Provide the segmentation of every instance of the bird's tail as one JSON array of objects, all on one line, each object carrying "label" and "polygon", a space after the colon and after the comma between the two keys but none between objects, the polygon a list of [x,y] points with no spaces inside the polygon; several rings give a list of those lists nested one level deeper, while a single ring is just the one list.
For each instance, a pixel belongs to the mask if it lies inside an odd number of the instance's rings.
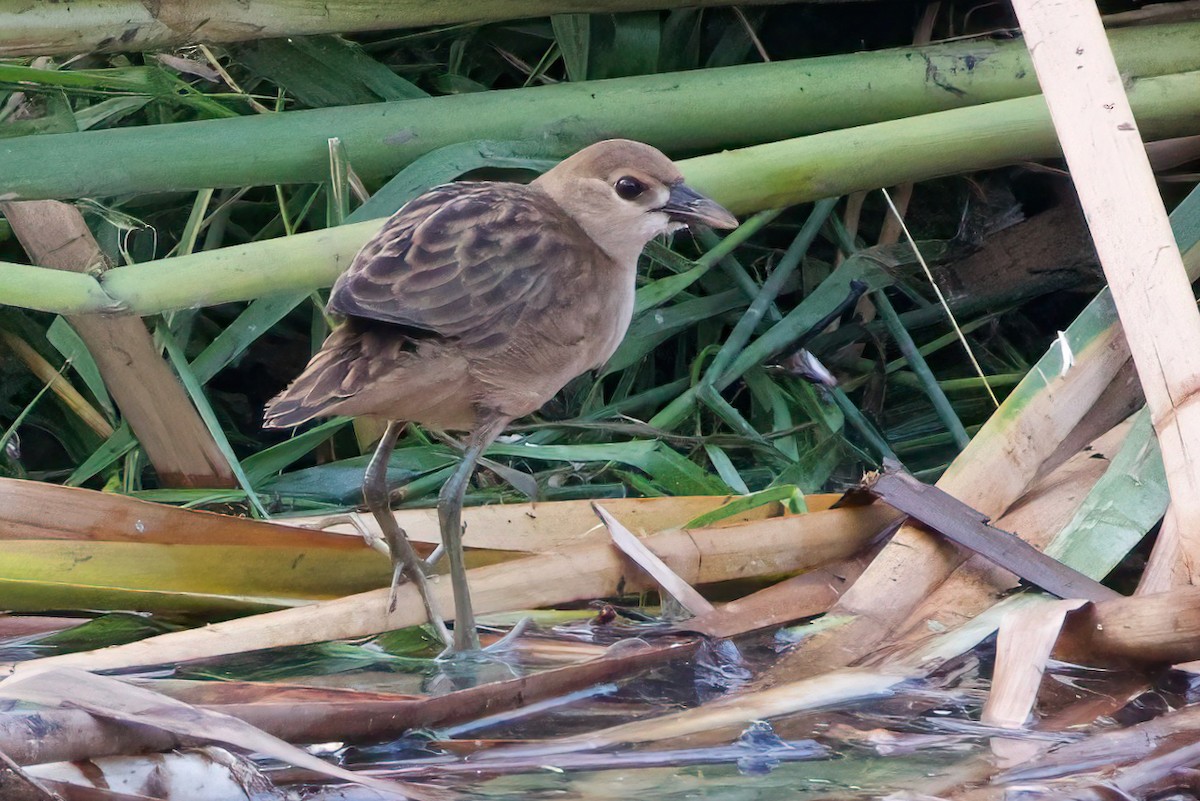
[{"label": "bird's tail", "polygon": [[320,416],[337,413],[331,407],[352,395],[346,381],[359,350],[356,336],[349,326],[343,325],[334,330],[318,353],[314,356],[301,374],[283,391],[267,402],[264,411],[264,428],[284,428],[296,426]]}]

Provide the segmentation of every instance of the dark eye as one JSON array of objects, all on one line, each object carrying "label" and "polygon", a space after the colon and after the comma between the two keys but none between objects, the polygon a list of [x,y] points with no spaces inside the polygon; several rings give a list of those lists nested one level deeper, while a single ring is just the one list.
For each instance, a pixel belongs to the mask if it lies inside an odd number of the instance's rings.
[{"label": "dark eye", "polygon": [[641,182],[635,178],[627,176],[619,179],[614,183],[614,188],[619,197],[625,200],[632,200],[638,197],[646,190],[646,186]]}]

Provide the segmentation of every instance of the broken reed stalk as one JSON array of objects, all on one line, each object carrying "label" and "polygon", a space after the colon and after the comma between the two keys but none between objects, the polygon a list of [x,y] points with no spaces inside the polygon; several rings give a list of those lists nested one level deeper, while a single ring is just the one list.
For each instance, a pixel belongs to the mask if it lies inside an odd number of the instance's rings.
[{"label": "broken reed stalk", "polygon": [[[589,500],[569,501],[489,504],[464,508],[464,519],[471,532],[467,545],[473,551],[491,551],[527,554],[548,552],[583,545],[609,542],[608,534],[598,520]],[[733,496],[671,496],[638,498],[613,498],[604,500],[604,506],[630,529],[641,532],[655,532],[683,526],[689,521],[722,508]],[[358,513],[351,519],[341,513],[313,516],[275,518],[274,523],[345,534],[356,538],[362,533],[382,542],[382,535],[377,520],[368,513]],[[393,509],[395,518],[419,551],[430,550],[441,542],[437,508]],[[782,507],[771,502],[722,519],[718,525],[723,526],[781,516]],[[805,495],[805,504],[810,512],[827,510],[841,496],[837,494]]]},{"label": "broken reed stalk", "polygon": [[805,572],[720,606],[713,611],[679,623],[676,627],[681,631],[702,633],[710,637],[725,638],[737,636],[748,632],[782,625],[825,612],[858,577],[870,562],[878,550],[873,548],[861,552],[848,559]]},{"label": "broken reed stalk", "polygon": [[1161,593],[1087,603],[1080,600],[1063,600],[1023,606],[1007,615],[1000,625],[993,685],[980,720],[986,724],[1014,729],[1026,727],[1050,656],[1076,664],[1104,667],[1161,667],[1200,659],[1200,588],[1188,587]]},{"label": "broken reed stalk", "polygon": [[[276,521],[279,525],[158,504],[119,495],[31,481],[0,478],[0,592],[8,609],[37,612],[68,607],[135,609],[141,611],[232,615],[265,611],[298,602],[311,602],[363,592],[386,584],[391,575],[387,558],[368,547],[351,524],[338,531],[296,528],[288,523],[321,528],[330,516]],[[463,515],[471,530],[468,565],[476,566],[531,553],[608,541],[587,500],[552,503],[487,505],[467,508]],[[637,531],[656,531],[679,526],[723,506],[729,499],[722,496],[611,499],[606,505]],[[398,521],[418,543],[428,543],[427,554],[440,539],[436,509],[408,509],[395,512]],[[720,526],[779,515],[778,504],[766,504],[722,520]],[[827,508],[835,496],[807,496],[810,510]]]},{"label": "broken reed stalk", "polygon": [[1085,602],[1073,599],[1052,601],[1022,606],[1008,613],[999,625],[992,684],[980,718],[982,724],[1016,731],[1025,727],[1035,703],[1049,656],[1067,614]]},{"label": "broken reed stalk", "polygon": [[[73,198],[329,180],[327,140],[340,137],[355,171],[366,179],[393,174],[418,157],[446,145],[482,139],[550,143],[560,157],[605,135],[637,139],[660,147],[669,153],[715,151],[1037,94],[1027,54],[1020,41],[973,40],[855,54],[509,90],[153,126],[0,139],[0,199]],[[1200,70],[1200,23],[1125,29],[1114,34],[1124,71],[1133,78]],[[844,194],[832,187],[816,197]]]},{"label": "broken reed stalk", "polygon": [[[400,586],[396,611],[387,614],[389,592],[386,588],[300,608],[288,609],[155,637],[127,645],[30,661],[12,667],[18,672],[35,666],[72,665],[93,671],[187,661],[254,650],[364,636],[423,623],[427,614],[413,584]],[[770,519],[717,528],[667,531],[645,538],[645,544],[686,581],[692,585],[805,570],[850,557],[898,519],[896,511],[879,504],[852,509],[837,509],[791,517]],[[595,544],[469,570],[474,606],[479,613],[524,609],[606,597],[640,588],[652,589],[651,583],[611,544]],[[449,580],[434,581],[434,592],[444,609],[452,609]],[[752,546],[754,559],[747,559],[747,548]]]},{"label": "broken reed stalk", "polygon": [[[1053,452],[1064,433],[1071,430],[1109,383],[1129,356],[1119,329],[1102,310],[1111,311],[1102,295],[1067,332],[1077,360],[1074,368],[1061,375],[1061,353],[1056,346],[1031,371],[949,467],[936,486],[988,516],[998,516],[1020,496],[1042,462]],[[849,618],[843,626],[815,633],[774,667],[772,680],[781,681],[820,673],[849,663],[871,652],[888,637],[893,635],[913,610],[968,557],[967,553],[916,525],[904,525],[828,615]]]},{"label": "broken reed stalk", "polygon": [[[986,515],[997,517],[1012,505],[1072,431],[1125,367],[1130,355],[1108,290],[1101,292],[1064,333],[1075,363],[1065,370],[1064,350],[1056,341],[940,478],[937,486]],[[904,621],[965,559],[968,555],[913,525],[903,526],[854,586],[847,591],[829,613],[850,619],[837,629],[817,632],[775,666],[771,680],[780,681],[827,671],[864,656],[904,626]],[[1200,191],[1196,190],[1177,207],[1171,218],[1191,278],[1200,275]]]},{"label": "broken reed stalk", "polygon": [[[1056,156],[1059,148],[1042,98],[1030,97],[816,135],[684,160],[679,164],[689,183],[738,213],[784,206],[862,189],[951,174],[1025,160]],[[145,315],[178,308],[190,308],[330,285],[382,222],[372,221],[117,268],[106,273],[101,282],[89,276],[43,275],[43,270],[0,262],[0,298],[10,305],[60,313],[121,312]],[[1144,129],[1161,137],[1198,129],[1193,109],[1200,106],[1200,72],[1139,80],[1130,91]],[[719,390],[765,357],[747,348],[717,384]],[[683,418],[695,400],[695,391],[688,391],[664,411],[665,419]],[[0,139],[0,165],[8,141]]]},{"label": "broken reed stalk", "polygon": [[1176,664],[1200,659],[1200,587],[1180,587],[1166,592],[1129,597],[1087,605],[1069,615],[1053,651],[1056,658],[1080,664],[1097,665],[1126,664],[1139,666]]},{"label": "broken reed stalk", "polygon": [[1200,317],[1182,259],[1096,6],[1089,0],[1064,0],[1052,3],[1013,0],[1102,266],[1123,326],[1157,434],[1171,494],[1172,525],[1165,532],[1176,539],[1156,545],[1171,555],[1170,564],[1153,564],[1160,577],[1148,587],[1195,583],[1200,577],[1200,466],[1191,455],[1200,445]]},{"label": "broken reed stalk", "polygon": [[[236,483],[230,467],[188,398],[175,374],[168,368],[141,319],[78,314],[67,319],[86,344],[124,420],[128,422],[165,487],[232,487]],[[0,202],[0,209],[30,257],[44,268],[95,276],[109,265],[77,208],[57,201]]]},{"label": "broken reed stalk", "polygon": [[[897,641],[899,648],[889,653],[887,664],[899,668],[924,662],[920,656],[930,649],[930,630],[953,632],[969,626],[976,628],[978,637],[988,636],[987,623],[998,624],[1004,617],[996,613],[1019,581],[1014,575],[976,554],[960,567],[928,596],[897,630],[905,632]],[[1021,535],[1033,545],[1044,547],[1056,533],[1078,520],[1082,501],[1085,505],[1100,482],[1107,479],[1112,471],[1127,466],[1118,460],[1095,458],[1123,450],[1133,423],[1127,420],[1107,432],[1044,477],[995,523],[998,527]],[[785,659],[774,666],[762,679],[765,686],[787,682],[797,671],[793,659]],[[1097,578],[1094,563],[1072,565]],[[1101,510],[1100,517],[1112,519]]]},{"label": "broken reed stalk", "polygon": [[1076,598],[1098,601],[1120,597],[1117,592],[1058,560],[1046,555],[1022,539],[988,524],[988,518],[934,486],[923,483],[907,472],[888,466],[884,472],[868,477],[864,482],[864,491],[907,514],[912,521],[920,523],[949,540],[1004,567],[1035,586],[1061,598]]},{"label": "broken reed stalk", "polygon": [[[1013,533],[1042,551],[1067,526],[1090,497],[1090,492],[1106,475],[1111,465],[1114,470],[1125,466],[1115,461],[1134,422],[1129,419],[1105,433],[1040,480],[994,523],[999,528]],[[903,641],[910,646],[919,646],[927,637],[931,629],[945,630],[971,619],[1001,600],[1020,584],[1018,577],[978,555],[973,555],[923,601],[902,625]],[[1095,578],[1103,577],[1083,565],[1072,564]]]},{"label": "broken reed stalk", "polygon": [[85,425],[102,438],[110,436],[114,429],[105,416],[92,405],[66,377],[25,340],[10,331],[0,330],[0,341],[41,381],[48,386],[59,398]]},{"label": "broken reed stalk", "polygon": [[383,585],[390,574],[386,558],[366,547],[360,538],[261,523],[232,516],[175,508],[118,495],[17,479],[0,479],[0,590],[7,608],[31,611],[67,608],[102,608],[230,614],[274,608],[283,604],[329,598]]}]

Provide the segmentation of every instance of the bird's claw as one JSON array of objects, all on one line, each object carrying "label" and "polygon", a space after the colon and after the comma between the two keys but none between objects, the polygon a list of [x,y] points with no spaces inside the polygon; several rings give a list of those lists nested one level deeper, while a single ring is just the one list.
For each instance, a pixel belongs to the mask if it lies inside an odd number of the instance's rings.
[{"label": "bird's claw", "polygon": [[[444,621],[432,603],[427,593],[427,588],[421,591],[422,598],[426,605],[426,611],[429,624],[434,630],[446,650],[453,649],[453,636],[447,627]],[[397,560],[394,564],[394,569],[388,599],[387,614],[391,615],[396,611],[398,604],[398,589],[402,579],[405,575],[405,568],[402,561]],[[417,584],[424,584],[423,580]]]},{"label": "bird's claw", "polygon": [[509,650],[515,645],[517,641],[526,631],[532,623],[532,616],[525,616],[517,621],[517,623],[499,640],[483,648],[482,650],[491,653],[499,653]]},{"label": "bird's claw", "polygon": [[297,527],[318,531],[325,530],[340,525],[350,525],[363,540],[367,546],[379,552],[390,556],[390,552],[386,542],[381,534],[371,529],[364,521],[359,512],[348,512],[348,513],[332,515],[318,521],[301,524]]},{"label": "bird's claw", "polygon": [[388,605],[388,614],[394,613],[397,607],[398,601],[398,588],[403,572],[403,565],[397,562],[394,566],[394,571],[390,586]]}]

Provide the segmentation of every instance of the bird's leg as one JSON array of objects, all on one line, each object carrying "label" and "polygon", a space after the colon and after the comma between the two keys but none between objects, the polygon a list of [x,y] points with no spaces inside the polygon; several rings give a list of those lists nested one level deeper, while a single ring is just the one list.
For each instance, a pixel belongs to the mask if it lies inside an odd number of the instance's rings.
[{"label": "bird's leg", "polygon": [[467,581],[462,541],[463,529],[461,514],[466,487],[480,456],[502,431],[509,419],[501,417],[486,418],[470,436],[460,464],[440,492],[438,506],[441,536],[449,562],[455,606],[454,651],[478,651],[480,647]]},{"label": "bird's leg", "polygon": [[[538,486],[536,480],[532,475],[493,461],[481,456],[479,463],[493,472],[519,492],[526,496],[530,501],[538,500]],[[443,432],[429,430],[429,433],[435,438],[462,454],[467,446]],[[436,550],[434,554],[427,558],[427,564],[434,564],[442,554]]]},{"label": "bird's leg", "polygon": [[377,521],[389,548],[393,569],[388,611],[394,611],[397,603],[397,588],[401,574],[405,574],[418,588],[429,620],[445,646],[449,647],[453,641],[434,600],[420,560],[404,532],[397,523],[390,507],[390,496],[387,484],[387,469],[389,460],[396,443],[405,426],[402,422],[390,421],[371,459],[364,476],[363,489],[364,500]]}]

